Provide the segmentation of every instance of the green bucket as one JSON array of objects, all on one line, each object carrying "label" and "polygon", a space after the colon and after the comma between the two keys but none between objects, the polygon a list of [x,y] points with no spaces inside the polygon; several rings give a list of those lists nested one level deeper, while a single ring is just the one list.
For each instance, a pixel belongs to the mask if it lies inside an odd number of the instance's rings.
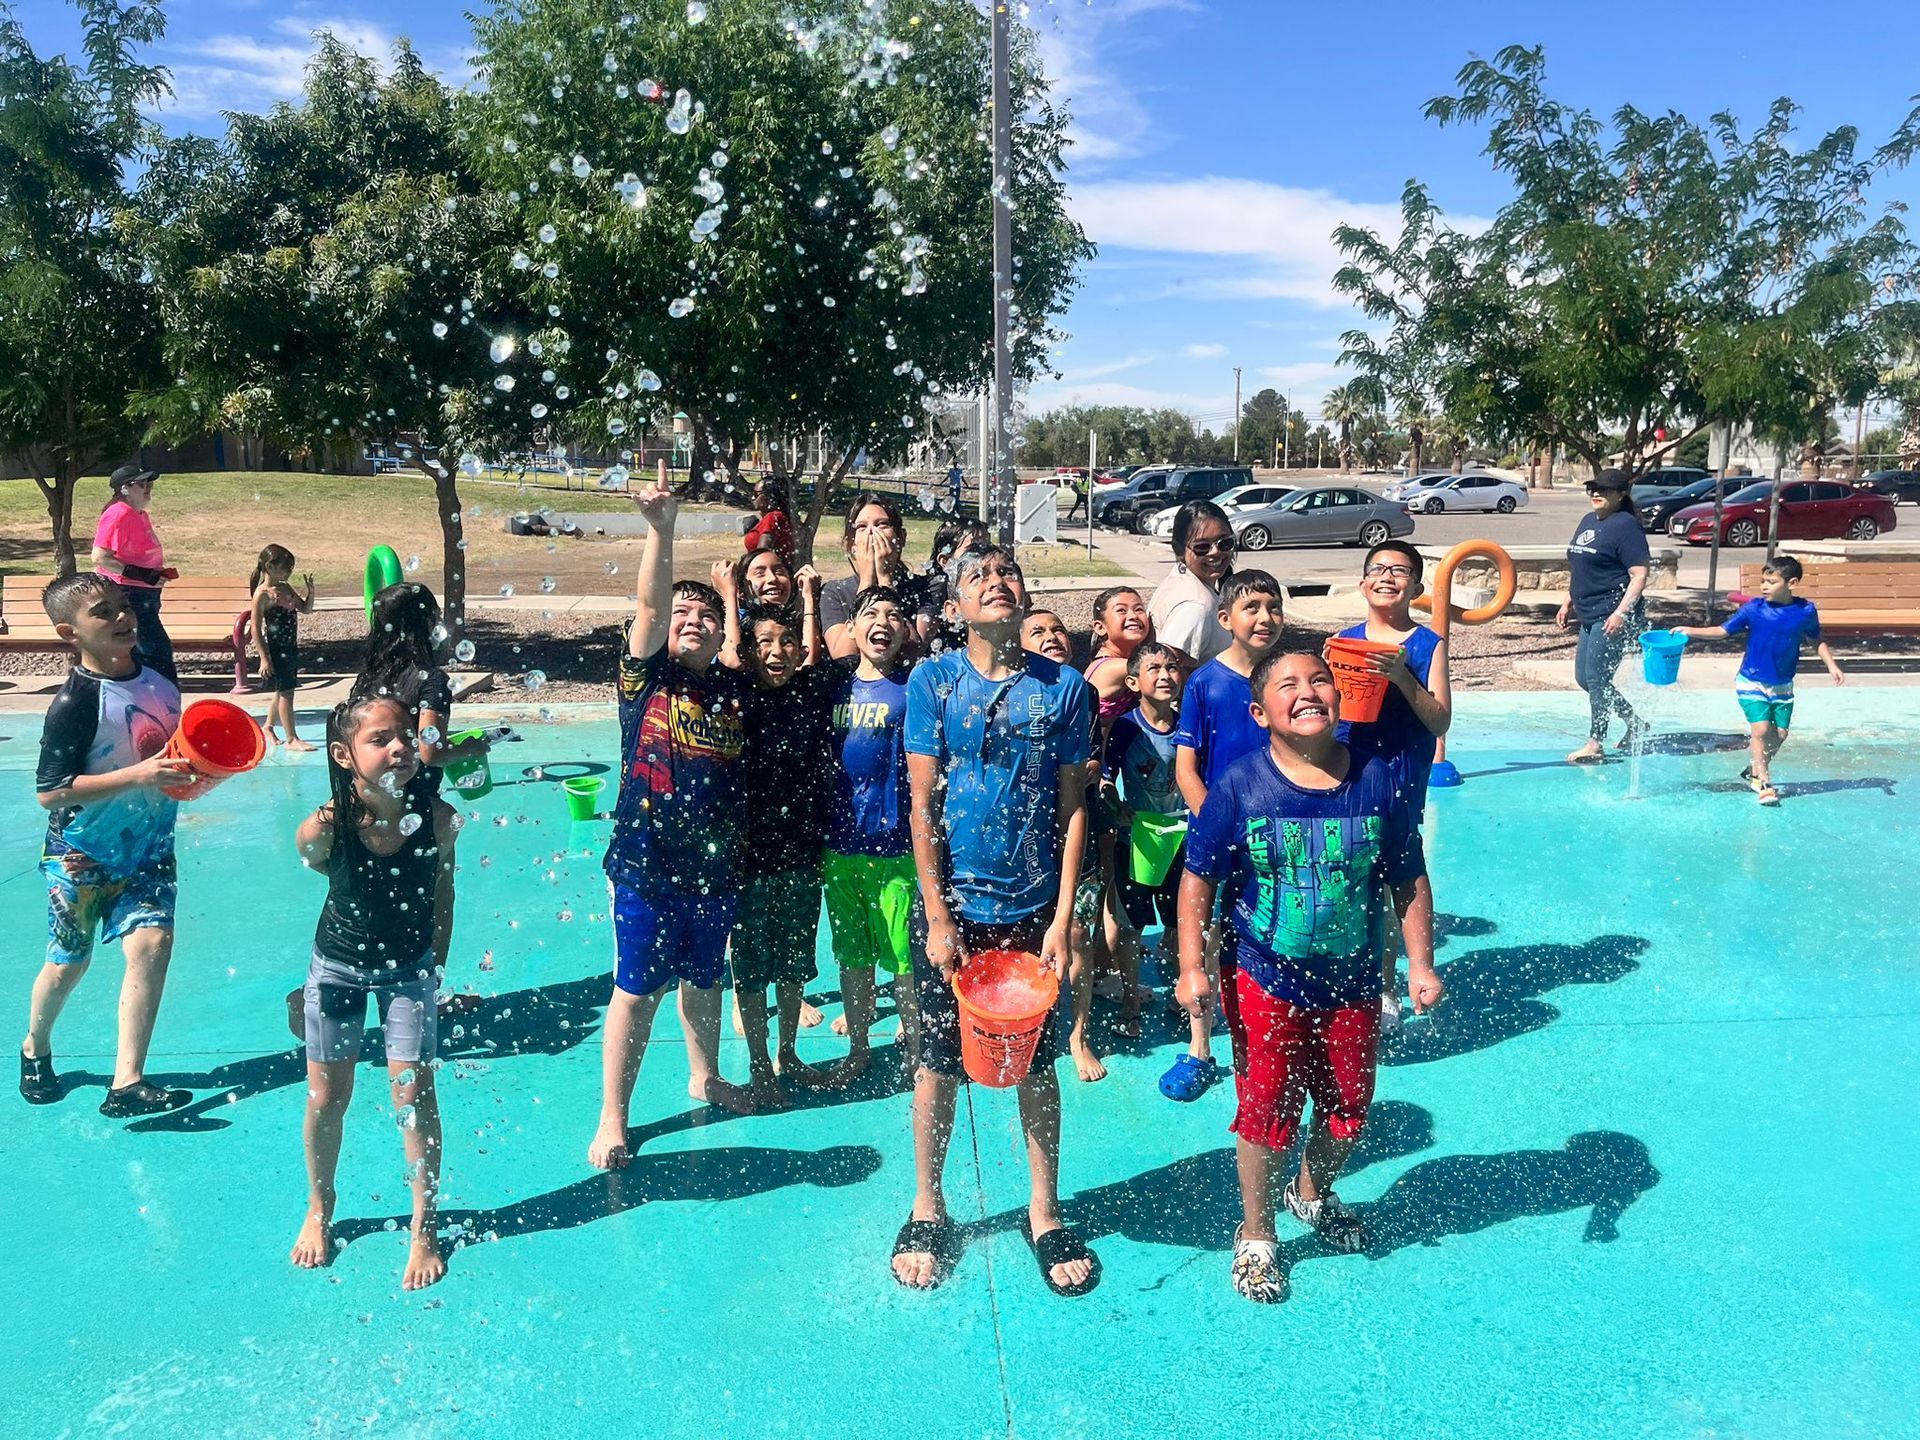
[{"label": "green bucket", "polygon": [[605,786],[605,780],[599,776],[567,777],[561,782],[566,795],[571,821],[590,821],[596,819],[599,808],[599,798]]},{"label": "green bucket", "polygon": [[[457,760],[444,767],[444,777],[462,799],[478,799],[487,795],[494,789],[489,757],[484,754],[476,758]],[[485,738],[486,732],[483,728],[474,728],[447,735],[448,745],[458,745],[470,740]]]},{"label": "green bucket", "polygon": [[1174,859],[1187,835],[1189,823],[1187,817],[1161,815],[1148,812],[1136,812],[1131,825],[1131,875],[1135,884],[1156,887],[1165,882]]}]

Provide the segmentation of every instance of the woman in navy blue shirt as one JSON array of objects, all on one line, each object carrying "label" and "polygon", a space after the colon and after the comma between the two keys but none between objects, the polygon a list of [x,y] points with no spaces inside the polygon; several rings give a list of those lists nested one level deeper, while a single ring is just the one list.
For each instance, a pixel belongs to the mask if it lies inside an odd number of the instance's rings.
[{"label": "woman in navy blue shirt", "polygon": [[1643,733],[1644,723],[1615,684],[1615,676],[1628,649],[1646,626],[1642,596],[1649,577],[1650,551],[1630,495],[1630,479],[1623,470],[1607,470],[1585,486],[1592,513],[1581,520],[1567,550],[1571,574],[1570,597],[1560,608],[1555,621],[1562,630],[1577,620],[1579,635],[1575,664],[1576,682],[1587,691],[1590,702],[1590,736],[1586,744],[1566,757],[1573,763],[1598,763],[1603,757],[1611,716],[1618,715],[1626,726],[1621,748],[1630,747]]}]

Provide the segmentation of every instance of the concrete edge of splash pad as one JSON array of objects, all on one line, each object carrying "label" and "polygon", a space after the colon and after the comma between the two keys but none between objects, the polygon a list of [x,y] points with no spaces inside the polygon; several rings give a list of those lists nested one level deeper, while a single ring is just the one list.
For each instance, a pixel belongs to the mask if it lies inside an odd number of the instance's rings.
[{"label": "concrete edge of splash pad", "polygon": [[[44,713],[67,678],[64,673],[46,675],[0,676],[0,713],[27,714]],[[188,674],[181,691],[184,704],[206,698],[230,699],[244,709],[263,709],[268,693],[256,690],[237,695],[230,693],[231,677],[208,674]],[[355,676],[338,674],[303,682],[296,692],[296,706],[303,712],[328,709],[349,697]],[[496,677],[493,671],[455,671],[451,676],[454,700],[463,702],[492,690]]]}]

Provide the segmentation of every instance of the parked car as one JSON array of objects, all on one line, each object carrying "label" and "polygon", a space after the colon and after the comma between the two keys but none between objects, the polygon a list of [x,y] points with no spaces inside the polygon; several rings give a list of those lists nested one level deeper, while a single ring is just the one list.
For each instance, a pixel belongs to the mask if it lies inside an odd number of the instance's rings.
[{"label": "parked car", "polygon": [[[1213,497],[1215,503],[1231,516],[1240,510],[1266,507],[1275,504],[1294,491],[1295,486],[1263,482],[1236,487]],[[1172,504],[1152,515],[1146,534],[1163,538],[1170,536],[1173,521],[1181,506]]]},{"label": "parked car", "polygon": [[1855,488],[1886,496],[1895,503],[1906,502],[1920,504],[1920,470],[1882,470],[1867,474],[1854,482]]},{"label": "parked car", "polygon": [[1114,501],[1105,508],[1104,517],[1108,524],[1146,534],[1155,514],[1169,506],[1177,507],[1196,499],[1212,500],[1229,490],[1252,482],[1252,469],[1243,467],[1193,467],[1178,467],[1169,472],[1164,488],[1142,491]]},{"label": "parked car", "polygon": [[1273,506],[1236,512],[1230,519],[1243,550],[1257,551],[1280,545],[1371,545],[1413,533],[1414,525],[1406,506],[1357,487],[1333,486],[1298,490]]},{"label": "parked car", "polygon": [[1509,514],[1528,503],[1528,493],[1523,485],[1491,475],[1466,473],[1448,476],[1440,482],[1421,488],[1406,503],[1410,512],[1422,514],[1438,514],[1444,511],[1490,511]]},{"label": "parked car", "polygon": [[1648,472],[1633,483],[1630,492],[1636,506],[1667,496],[1700,480],[1711,478],[1711,473],[1702,467],[1664,467]]},{"label": "parked car", "polygon": [[[1651,533],[1666,533],[1670,520],[1679,511],[1697,503],[1711,504],[1716,478],[1708,477],[1659,497],[1642,500],[1636,498],[1635,507],[1644,529]],[[1750,476],[1726,479],[1722,499],[1751,484]]]},{"label": "parked car", "polygon": [[[1779,501],[1779,540],[1837,538],[1861,541],[1896,528],[1894,500],[1886,496],[1830,481],[1796,481],[1783,485]],[[1722,544],[1747,548],[1765,542],[1773,482],[1764,481],[1746,486],[1723,500]],[[1694,504],[1679,511],[1669,522],[1668,534],[1696,545],[1710,543],[1713,535],[1713,505]]]},{"label": "parked car", "polygon": [[1104,468],[1095,474],[1095,484],[1107,484],[1123,482],[1144,466],[1137,464],[1127,464],[1119,466]]},{"label": "parked car", "polygon": [[1110,484],[1096,484],[1092,500],[1093,518],[1098,523],[1108,523],[1108,512],[1111,506],[1137,496],[1157,495],[1163,493],[1173,466],[1143,466],[1125,478]]},{"label": "parked car", "polygon": [[1393,480],[1385,486],[1382,493],[1385,499],[1402,502],[1409,501],[1423,489],[1453,478],[1452,471],[1430,471],[1421,473],[1409,478]]}]

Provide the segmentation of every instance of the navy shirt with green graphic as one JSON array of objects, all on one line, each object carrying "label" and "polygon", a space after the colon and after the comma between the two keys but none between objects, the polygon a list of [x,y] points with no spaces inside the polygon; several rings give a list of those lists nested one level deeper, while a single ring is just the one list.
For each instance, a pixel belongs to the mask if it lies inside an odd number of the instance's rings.
[{"label": "navy shirt with green graphic", "polygon": [[1236,962],[1272,996],[1309,1009],[1327,1009],[1365,1001],[1379,993],[1381,925],[1389,887],[1413,881],[1426,872],[1423,851],[1407,803],[1386,760],[1352,755],[1347,779],[1328,791],[1304,789],[1286,779],[1265,747],[1234,761],[1210,788],[1207,800],[1188,833],[1186,869],[1208,881],[1235,881]]}]

